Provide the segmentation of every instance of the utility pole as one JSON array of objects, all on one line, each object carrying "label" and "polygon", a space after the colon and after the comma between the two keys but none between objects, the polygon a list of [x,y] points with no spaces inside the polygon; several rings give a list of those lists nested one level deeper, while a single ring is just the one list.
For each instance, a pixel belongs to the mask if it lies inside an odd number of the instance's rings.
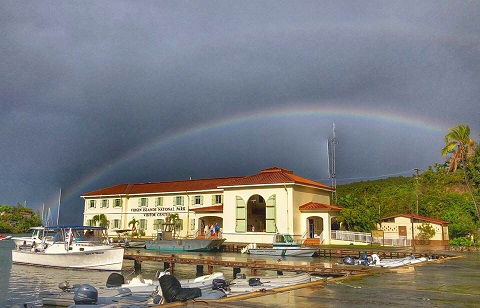
[{"label": "utility pole", "polygon": [[416,173],[416,190],[415,188],[416,196],[416,214],[419,215],[419,197],[418,188],[419,182],[418,184],[419,178],[419,171],[422,169],[418,168],[415,168],[413,169]]}]

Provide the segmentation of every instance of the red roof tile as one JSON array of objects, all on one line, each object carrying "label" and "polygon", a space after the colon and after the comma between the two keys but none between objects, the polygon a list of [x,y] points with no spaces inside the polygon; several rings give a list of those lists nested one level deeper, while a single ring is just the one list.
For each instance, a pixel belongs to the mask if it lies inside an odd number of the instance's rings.
[{"label": "red roof tile", "polygon": [[413,214],[410,214],[405,213],[401,214],[398,214],[385,217],[381,218],[381,220],[385,220],[387,219],[399,217],[403,217],[420,220],[426,221],[438,224],[450,224],[450,222],[434,218],[426,217]]},{"label": "red roof tile", "polygon": [[310,211],[329,210],[336,210],[338,211],[342,209],[343,208],[333,205],[331,205],[314,202],[308,202],[308,203],[301,205],[299,208],[300,211]]},{"label": "red roof tile", "polygon": [[191,208],[190,210],[198,213],[203,212],[223,212],[223,205],[216,205],[214,206],[203,207],[197,208]]},{"label": "red roof tile", "polygon": [[103,195],[117,195],[134,194],[159,193],[193,191],[212,190],[218,189],[219,186],[226,185],[238,178],[236,177],[229,178],[219,178],[209,179],[189,180],[166,182],[131,184],[123,184],[110,187],[86,193],[82,195],[83,197]]},{"label": "red roof tile", "polygon": [[86,197],[112,195],[118,195],[156,193],[195,191],[214,190],[222,187],[252,185],[293,183],[307,185],[327,190],[335,190],[332,187],[307,179],[294,175],[292,171],[276,167],[272,168],[264,169],[258,174],[242,177],[215,178],[211,179],[186,180],[178,181],[149,183],[135,184],[122,184],[85,193],[81,197]]},{"label": "red roof tile", "polygon": [[230,184],[232,185],[224,185],[227,186],[233,186],[256,185],[261,185],[290,183],[301,184],[315,187],[333,191],[334,188],[296,175],[290,170],[285,169],[277,167],[272,167],[274,168],[262,169],[260,173],[240,178]]}]

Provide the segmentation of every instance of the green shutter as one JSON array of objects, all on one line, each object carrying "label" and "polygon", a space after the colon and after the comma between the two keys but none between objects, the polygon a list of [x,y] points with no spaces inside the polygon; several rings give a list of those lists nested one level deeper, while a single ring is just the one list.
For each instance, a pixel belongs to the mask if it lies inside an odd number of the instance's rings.
[{"label": "green shutter", "polygon": [[238,196],[236,196],[236,224],[235,231],[238,232],[245,232],[247,231],[246,220],[246,209],[245,202],[242,197]]},{"label": "green shutter", "polygon": [[204,197],[202,194],[200,197],[200,205],[203,205],[203,201]]},{"label": "green shutter", "polygon": [[190,230],[195,230],[195,219],[190,219]]},{"label": "green shutter", "polygon": [[211,205],[212,203],[212,205],[216,204],[216,201],[215,203],[216,199],[215,195],[212,195]]},{"label": "green shutter", "polygon": [[173,204],[175,207],[176,203],[176,196],[174,196],[173,199]]},{"label": "green shutter", "polygon": [[266,232],[272,233],[276,233],[276,223],[275,219],[276,215],[276,196],[275,194],[271,196],[270,196],[266,204]]}]

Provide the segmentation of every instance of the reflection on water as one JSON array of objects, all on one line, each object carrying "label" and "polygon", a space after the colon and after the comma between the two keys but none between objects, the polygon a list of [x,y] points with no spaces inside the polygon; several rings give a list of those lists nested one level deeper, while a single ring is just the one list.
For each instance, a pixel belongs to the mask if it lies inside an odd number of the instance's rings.
[{"label": "reflection on water", "polygon": [[[465,253],[463,258],[440,262],[428,262],[427,264],[398,270],[394,273],[390,272],[362,277],[357,277],[340,282],[329,282],[322,286],[309,287],[271,295],[261,298],[248,299],[237,303],[230,303],[230,307],[262,307],[274,305],[280,307],[369,307],[392,306],[433,307],[476,307],[480,301],[480,253]],[[56,269],[11,264],[11,250],[14,246],[12,241],[0,241],[0,307],[9,307],[14,304],[30,302],[40,305],[38,295],[39,291],[57,289],[61,281],[68,281],[72,284],[81,283],[90,283],[97,287],[104,286],[110,272]],[[163,269],[163,264],[158,262],[142,262],[142,275],[146,278],[154,278],[156,272]],[[196,266],[176,264],[175,275],[179,278],[190,278],[195,276]],[[239,260],[250,260],[250,256],[230,253],[222,254],[218,253],[204,254],[205,257],[229,258]],[[133,261],[125,261],[122,272],[127,278],[133,275]],[[277,259],[266,259],[266,262],[302,262],[309,263],[309,259]],[[215,271],[222,271],[228,280],[233,278],[232,268],[215,267]],[[336,260],[318,258],[317,262],[326,262],[330,267]],[[261,272],[259,274],[273,274],[270,272]]]}]

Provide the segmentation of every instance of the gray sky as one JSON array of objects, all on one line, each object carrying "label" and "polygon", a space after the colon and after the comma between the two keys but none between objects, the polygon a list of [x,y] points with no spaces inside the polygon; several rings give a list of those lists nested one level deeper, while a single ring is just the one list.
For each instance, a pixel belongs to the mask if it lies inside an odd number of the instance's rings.
[{"label": "gray sky", "polygon": [[61,221],[80,223],[83,211],[81,193],[123,183],[247,175],[275,166],[291,169],[298,175],[329,184],[326,145],[335,121],[337,141],[336,171],[338,184],[395,175],[411,176],[414,168],[425,168],[443,160],[440,153],[448,128],[461,124],[470,125],[473,139],[479,140],[480,42],[480,6],[475,1],[398,1],[183,1],[0,1],[0,90],[2,111],[0,117],[1,165],[0,204],[23,204],[39,210],[44,205],[55,213],[61,188]]}]

